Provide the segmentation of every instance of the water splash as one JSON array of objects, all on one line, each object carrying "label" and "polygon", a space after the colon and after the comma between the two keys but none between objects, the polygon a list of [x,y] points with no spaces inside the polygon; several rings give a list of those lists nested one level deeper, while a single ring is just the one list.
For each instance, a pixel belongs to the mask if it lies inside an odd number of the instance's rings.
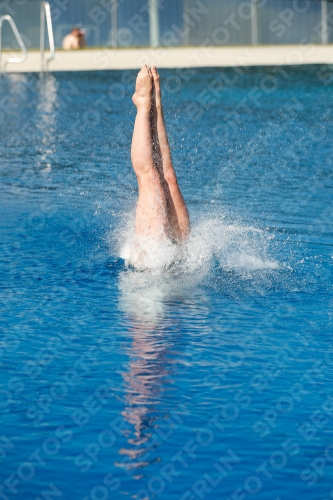
[{"label": "water splash", "polygon": [[269,249],[270,242],[274,238],[274,234],[251,226],[246,226],[239,223],[230,223],[222,217],[211,218],[205,217],[193,224],[190,236],[183,245],[177,246],[168,241],[158,241],[153,239],[139,238],[134,235],[133,227],[127,225],[125,231],[118,233],[118,254],[124,259],[126,266],[132,266],[140,270],[145,270],[155,273],[160,273],[167,270],[174,274],[178,272],[185,274],[207,274],[216,266],[224,270],[238,270],[242,272],[245,270],[276,269],[280,266],[277,261],[271,257]]},{"label": "water splash", "polygon": [[[164,243],[139,239],[134,234],[132,223],[127,223],[110,241],[117,241],[115,251],[124,259],[127,269],[119,277],[118,285],[121,293],[120,308],[136,322],[154,328],[164,317],[165,304],[171,301],[176,301],[187,296],[189,289],[205,286],[234,297],[243,293],[260,293],[271,286],[281,266],[271,255],[270,244],[275,235],[267,231],[237,223],[229,223],[224,217],[204,217],[194,223],[188,241],[179,247],[169,242]],[[134,267],[130,262],[140,254],[138,265]]]}]

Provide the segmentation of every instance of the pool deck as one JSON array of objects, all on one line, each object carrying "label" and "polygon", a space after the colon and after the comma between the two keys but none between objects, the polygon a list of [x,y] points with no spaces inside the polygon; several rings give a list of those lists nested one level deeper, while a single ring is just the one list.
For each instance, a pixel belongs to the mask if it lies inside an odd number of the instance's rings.
[{"label": "pool deck", "polygon": [[[309,45],[251,46],[211,47],[154,48],[116,49],[103,48],[99,49],[89,49],[78,51],[67,51],[57,50],[55,60],[51,61],[49,66],[51,71],[68,71],[117,70],[137,69],[144,63],[151,65],[155,64],[161,68],[219,67],[246,66],[271,66],[309,64],[333,64],[333,45],[313,45]],[[40,53],[36,51],[29,51],[27,60],[23,63],[17,64],[11,63],[7,64],[7,72],[38,72],[40,68]],[[3,62],[12,53],[6,50],[3,54]],[[12,54],[18,57],[18,51]]]}]

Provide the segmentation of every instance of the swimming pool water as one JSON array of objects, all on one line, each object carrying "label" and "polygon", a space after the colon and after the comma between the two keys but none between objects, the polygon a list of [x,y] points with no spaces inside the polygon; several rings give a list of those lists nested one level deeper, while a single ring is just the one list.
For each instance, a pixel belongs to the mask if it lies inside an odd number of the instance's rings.
[{"label": "swimming pool water", "polygon": [[40,79],[33,75],[8,75],[0,81],[1,162],[0,273],[1,301],[0,384],[0,498],[39,499],[57,498],[76,499],[239,499],[288,500],[296,496],[313,500],[333,499],[332,471],[333,467],[332,230],[332,80],[329,66],[180,70],[162,70],[166,117],[175,165],[192,221],[192,234],[185,253],[171,269],[139,272],[126,268],[120,256],[133,214],[137,190],[129,153],[134,114],[131,98],[136,72],[59,73]]}]

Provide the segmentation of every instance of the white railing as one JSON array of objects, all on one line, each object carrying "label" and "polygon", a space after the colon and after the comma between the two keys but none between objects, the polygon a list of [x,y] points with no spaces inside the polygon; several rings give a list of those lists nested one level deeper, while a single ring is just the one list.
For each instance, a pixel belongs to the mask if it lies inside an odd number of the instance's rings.
[{"label": "white railing", "polygon": [[328,25],[327,0],[321,0],[321,32],[322,44],[327,44],[328,42]]},{"label": "white railing", "polygon": [[[41,1],[40,20],[40,45],[41,67],[41,72],[48,70],[48,66],[49,62],[55,58],[55,50],[52,23],[50,4],[46,1]],[[50,49],[50,53],[49,57],[45,59],[45,16],[46,18],[48,36]]]},{"label": "white railing", "polygon": [[[0,73],[5,72],[7,63],[20,63],[24,62],[27,58],[27,51],[21,36],[18,30],[14,21],[10,15],[4,15],[0,17]],[[9,57],[2,66],[2,25],[4,21],[8,21],[20,47],[22,51],[22,57]]]},{"label": "white railing", "polygon": [[150,46],[153,47],[158,47],[159,45],[159,19],[158,4],[158,0],[149,0],[149,16],[150,38]]}]

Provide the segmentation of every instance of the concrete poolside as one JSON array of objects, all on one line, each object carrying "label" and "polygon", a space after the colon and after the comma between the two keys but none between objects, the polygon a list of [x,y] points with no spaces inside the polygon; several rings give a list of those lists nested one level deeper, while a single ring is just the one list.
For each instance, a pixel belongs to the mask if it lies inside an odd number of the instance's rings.
[{"label": "concrete poolside", "polygon": [[[307,64],[333,64],[333,45],[313,45],[307,44],[305,45],[254,46],[202,47],[162,48],[127,48],[111,49],[107,48],[89,49],[78,51],[69,51],[57,50],[55,60],[51,61],[49,67],[50,71],[83,71],[116,69],[121,70],[138,68],[144,63],[151,65],[155,64],[161,68],[214,67],[247,66],[267,66]],[[30,50],[26,61],[19,64],[11,63],[7,64],[7,72],[38,72],[40,68],[40,54],[38,50]],[[3,51],[3,62],[11,55],[12,51]],[[18,57],[18,50],[12,53]]]}]

